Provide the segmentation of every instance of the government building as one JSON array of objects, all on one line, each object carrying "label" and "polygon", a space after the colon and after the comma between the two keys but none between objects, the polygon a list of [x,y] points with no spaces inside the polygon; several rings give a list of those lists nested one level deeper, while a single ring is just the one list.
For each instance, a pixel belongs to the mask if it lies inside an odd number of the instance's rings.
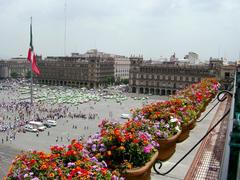
[{"label": "government building", "polygon": [[9,78],[11,78],[13,76],[20,78],[26,77],[29,71],[31,71],[31,67],[29,62],[28,62],[26,58],[21,57],[17,57],[7,60],[0,60],[0,79]]},{"label": "government building", "polygon": [[97,88],[105,85],[113,80],[114,74],[114,63],[112,58],[107,58],[95,56],[84,57],[80,56],[76,56],[64,57],[66,56],[50,57],[50,56],[45,59],[37,62],[41,72],[40,76],[35,76],[34,81],[35,83],[52,85],[69,86],[78,87]]},{"label": "government building", "polygon": [[44,59],[37,62],[40,69],[41,69],[41,73],[39,76],[35,76],[34,81],[37,83],[42,84],[55,85],[66,86],[79,87],[96,88],[104,86],[108,84],[113,84],[115,81],[129,78],[130,60],[124,56],[109,54],[97,51],[96,49],[92,49],[83,54],[76,53],[72,53],[71,56],[49,56]]},{"label": "government building", "polygon": [[203,78],[210,77],[214,77],[218,79],[222,85],[223,88],[228,88],[233,80],[236,67],[236,65],[223,65],[223,59],[216,59],[210,58],[209,63],[207,64],[197,64],[181,63],[180,61],[171,60],[172,59],[176,58],[174,54],[169,61],[162,62],[149,60],[144,62],[143,57],[130,56],[130,64],[129,87],[129,91],[133,93],[145,94],[164,95],[169,95],[174,94],[177,90],[182,89],[189,85],[193,83],[199,82]]}]

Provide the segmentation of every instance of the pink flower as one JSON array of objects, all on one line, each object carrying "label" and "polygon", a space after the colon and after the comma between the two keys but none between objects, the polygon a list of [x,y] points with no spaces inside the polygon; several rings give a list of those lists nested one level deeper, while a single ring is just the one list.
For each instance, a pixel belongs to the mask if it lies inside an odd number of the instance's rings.
[{"label": "pink flower", "polygon": [[150,144],[144,147],[144,153],[150,153],[151,151],[154,147]]}]

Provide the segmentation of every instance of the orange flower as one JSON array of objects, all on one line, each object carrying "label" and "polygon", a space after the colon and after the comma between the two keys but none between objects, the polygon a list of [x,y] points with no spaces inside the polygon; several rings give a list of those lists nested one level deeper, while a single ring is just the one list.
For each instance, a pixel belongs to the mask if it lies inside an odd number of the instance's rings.
[{"label": "orange flower", "polygon": [[114,128],[114,134],[115,136],[119,136],[120,134],[120,130],[116,128],[115,130]]},{"label": "orange flower", "polygon": [[121,150],[125,150],[125,147],[124,146],[120,146],[119,149]]},{"label": "orange flower", "polygon": [[50,173],[49,175],[48,173],[48,177],[52,178],[56,175],[54,173]]},{"label": "orange flower", "polygon": [[149,143],[147,142],[149,141],[145,140],[144,139],[143,144],[147,145]]},{"label": "orange flower", "polygon": [[47,169],[47,165],[45,164],[43,164],[40,168],[40,170],[46,170]]},{"label": "orange flower", "polygon": [[107,151],[107,155],[110,156],[112,155],[112,152],[111,151]]},{"label": "orange flower", "polygon": [[51,165],[53,169],[56,168],[57,165],[54,161]]},{"label": "orange flower", "polygon": [[13,172],[12,171],[14,167],[12,164],[9,168],[9,172]]},{"label": "orange flower", "polygon": [[98,152],[95,156],[97,157],[95,158],[98,158],[102,155],[99,153]]},{"label": "orange flower", "polygon": [[35,159],[31,159],[30,162],[31,166],[32,165],[37,161]]},{"label": "orange flower", "polygon": [[110,149],[113,150],[117,148],[118,147],[114,145],[113,147],[112,145]]}]

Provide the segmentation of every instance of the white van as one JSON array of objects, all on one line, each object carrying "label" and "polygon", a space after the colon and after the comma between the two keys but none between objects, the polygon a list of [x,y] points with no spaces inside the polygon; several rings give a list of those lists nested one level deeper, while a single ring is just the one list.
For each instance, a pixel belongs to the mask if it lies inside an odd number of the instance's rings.
[{"label": "white van", "polygon": [[31,132],[37,132],[39,131],[35,128],[32,127],[34,126],[27,124],[24,126],[24,130]]},{"label": "white van", "polygon": [[48,122],[46,123],[52,126],[56,126],[57,124],[58,123],[54,120],[49,120],[45,121]]},{"label": "white van", "polygon": [[43,125],[43,123],[35,121],[30,121],[28,124],[32,126],[34,127],[32,128],[35,128],[39,130],[39,131],[43,131],[47,128]]},{"label": "white van", "polygon": [[121,118],[123,119],[127,119],[131,118],[130,114],[121,114]]}]

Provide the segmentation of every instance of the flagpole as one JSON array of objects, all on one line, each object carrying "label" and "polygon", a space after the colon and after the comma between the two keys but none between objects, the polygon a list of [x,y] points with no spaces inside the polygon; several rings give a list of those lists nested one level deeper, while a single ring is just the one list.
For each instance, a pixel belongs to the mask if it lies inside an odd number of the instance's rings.
[{"label": "flagpole", "polygon": [[32,67],[31,70],[31,87],[30,85],[31,93],[30,91],[31,95],[31,103],[33,106],[33,86],[32,88],[33,84],[33,76]]},{"label": "flagpole", "polygon": [[[32,85],[33,87],[33,77],[32,64],[33,63],[32,60],[30,64],[31,68],[30,66],[31,72],[31,83],[30,87],[31,99],[31,105],[33,105],[33,90]],[[30,30],[32,34],[32,17],[30,18],[31,22],[31,29]],[[32,37],[31,36],[31,38],[32,38]]]}]

